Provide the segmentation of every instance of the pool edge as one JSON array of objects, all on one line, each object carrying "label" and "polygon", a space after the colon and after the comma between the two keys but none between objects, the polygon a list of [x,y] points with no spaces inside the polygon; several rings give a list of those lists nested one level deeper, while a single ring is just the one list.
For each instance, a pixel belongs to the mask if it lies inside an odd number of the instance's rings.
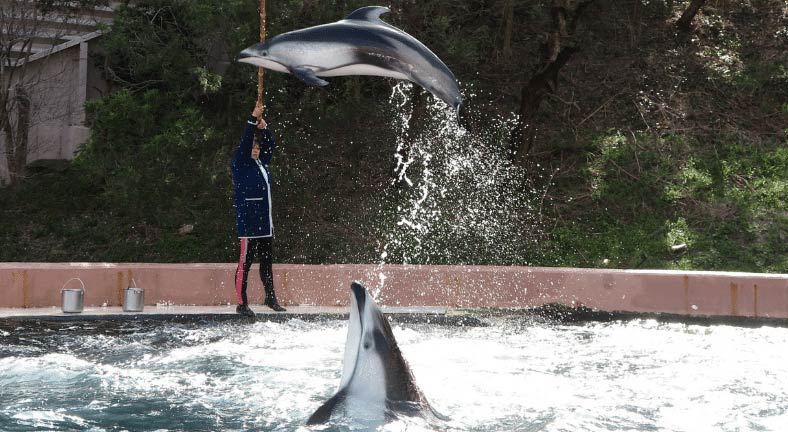
[{"label": "pool edge", "polygon": [[[280,302],[290,307],[344,307],[348,305],[350,280],[359,280],[376,292],[379,304],[390,307],[439,307],[459,310],[478,308],[536,308],[551,304],[559,304],[572,308],[640,314],[662,314],[686,317],[736,317],[772,320],[788,319],[788,274],[772,274],[654,270],[622,270],[532,267],[375,265],[370,264],[314,265],[275,264],[274,273]],[[60,307],[60,292],[63,287],[78,288],[80,283],[69,279],[78,278],[86,285],[85,307],[119,307],[122,303],[123,289],[132,285],[144,288],[146,308],[188,305],[200,307],[233,307],[235,293],[232,284],[235,264],[221,263],[163,264],[138,263],[0,263],[0,308],[24,309]],[[263,289],[254,269],[249,289],[251,303],[262,303]]]}]

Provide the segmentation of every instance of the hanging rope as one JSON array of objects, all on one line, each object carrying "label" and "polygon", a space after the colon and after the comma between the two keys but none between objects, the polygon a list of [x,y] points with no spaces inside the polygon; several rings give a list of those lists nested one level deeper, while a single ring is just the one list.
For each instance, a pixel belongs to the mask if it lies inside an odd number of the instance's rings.
[{"label": "hanging rope", "polygon": [[[265,27],[266,29],[266,15],[265,0],[260,0],[260,42],[265,42],[266,34]],[[264,70],[262,67],[258,67],[258,91],[257,106],[263,107],[263,90]]]}]

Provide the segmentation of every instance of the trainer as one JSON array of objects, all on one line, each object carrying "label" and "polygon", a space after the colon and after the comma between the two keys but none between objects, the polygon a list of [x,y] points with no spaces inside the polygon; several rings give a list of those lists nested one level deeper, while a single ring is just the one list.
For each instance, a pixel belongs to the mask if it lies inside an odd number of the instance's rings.
[{"label": "trainer", "polygon": [[240,256],[235,278],[235,284],[238,303],[236,310],[240,315],[254,317],[255,313],[248,307],[247,290],[248,273],[255,258],[260,262],[260,274],[265,290],[265,305],[278,312],[287,310],[279,305],[275,294],[272,267],[272,242],[274,235],[272,215],[271,187],[272,185],[269,164],[276,146],[274,138],[266,122],[262,117],[262,106],[257,106],[253,111],[245,126],[241,140],[231,163],[235,192],[236,224],[240,245]]}]

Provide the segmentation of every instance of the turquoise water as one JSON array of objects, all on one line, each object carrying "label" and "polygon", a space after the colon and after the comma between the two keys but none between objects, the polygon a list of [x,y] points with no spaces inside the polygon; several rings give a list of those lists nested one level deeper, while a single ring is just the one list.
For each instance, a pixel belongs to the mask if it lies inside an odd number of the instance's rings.
[{"label": "turquoise water", "polygon": [[[437,425],[406,417],[384,426],[382,430],[521,431],[788,431],[788,363],[783,355],[788,344],[788,329],[662,324],[650,320],[574,325],[557,325],[507,317],[486,319],[490,326],[467,327],[420,324],[394,324],[394,333],[419,385],[433,406],[452,420]],[[301,425],[321,403],[335,392],[340,376],[347,322],[338,320],[308,322],[294,319],[281,322],[78,322],[46,323],[0,321],[0,431],[58,430],[133,431],[249,430],[282,431],[309,430]],[[343,431],[358,429],[350,420],[340,421],[322,430]]]}]

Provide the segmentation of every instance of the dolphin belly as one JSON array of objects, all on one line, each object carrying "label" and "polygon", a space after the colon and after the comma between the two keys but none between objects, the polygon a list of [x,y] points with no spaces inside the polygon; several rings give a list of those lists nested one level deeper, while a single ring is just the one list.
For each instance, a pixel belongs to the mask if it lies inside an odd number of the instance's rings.
[{"label": "dolphin belly", "polygon": [[366,75],[386,77],[405,80],[411,80],[411,78],[401,72],[372,64],[352,64],[332,69],[318,71],[315,75],[326,77],[330,77],[350,75]]}]

